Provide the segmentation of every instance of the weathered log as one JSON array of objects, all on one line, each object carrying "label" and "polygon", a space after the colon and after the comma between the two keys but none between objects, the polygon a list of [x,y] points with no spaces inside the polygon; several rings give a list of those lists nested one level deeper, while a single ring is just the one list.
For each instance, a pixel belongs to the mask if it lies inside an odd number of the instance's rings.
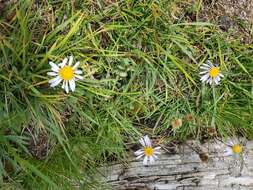
[{"label": "weathered log", "polygon": [[153,165],[149,166],[143,166],[142,160],[131,159],[131,161],[127,164],[116,163],[106,168],[102,169],[106,182],[115,190],[195,190],[253,190],[253,142],[247,142],[243,148],[243,152],[242,156],[224,156],[225,144],[220,142],[207,143],[200,145],[195,141],[188,141],[186,144],[177,146],[174,153],[165,151]]}]

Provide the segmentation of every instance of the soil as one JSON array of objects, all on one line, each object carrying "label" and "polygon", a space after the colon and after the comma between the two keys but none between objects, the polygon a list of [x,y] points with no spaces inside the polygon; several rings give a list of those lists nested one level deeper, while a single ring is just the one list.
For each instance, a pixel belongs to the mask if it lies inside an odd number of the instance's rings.
[{"label": "soil", "polygon": [[215,0],[210,1],[204,0],[203,5],[204,3],[204,7],[203,11],[210,14],[207,14],[209,18],[211,18],[214,20],[216,20],[217,16],[226,15],[233,19],[239,19],[247,22],[252,24],[253,22],[253,0]]},{"label": "soil", "polygon": [[197,15],[196,10],[198,6],[197,1],[193,0],[184,0],[184,1],[177,3],[171,13],[172,17],[176,20],[182,18],[182,15],[189,22],[194,22],[198,21],[205,22],[209,22],[217,24],[221,30],[221,31],[225,32],[229,32],[230,36],[236,38],[241,38],[241,42],[247,44],[252,43],[252,37],[251,30],[253,23],[253,0],[202,0],[202,2]]},{"label": "soil", "polygon": [[241,38],[241,42],[245,43],[247,44],[252,43],[252,39],[251,30],[253,22],[253,0],[203,0],[202,11],[201,9],[200,16],[205,21],[209,21],[214,22],[219,25],[220,29],[225,32],[230,32],[231,36],[237,37]]}]

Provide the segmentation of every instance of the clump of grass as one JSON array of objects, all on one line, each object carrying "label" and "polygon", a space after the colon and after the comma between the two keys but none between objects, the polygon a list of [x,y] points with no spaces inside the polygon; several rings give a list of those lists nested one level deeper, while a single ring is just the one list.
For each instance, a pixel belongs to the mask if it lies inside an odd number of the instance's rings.
[{"label": "clump of grass", "polygon": [[[247,137],[252,137],[252,96],[252,71],[251,47],[240,43],[240,39],[230,39],[228,33],[222,33],[215,24],[204,22],[189,22],[183,17],[176,20],[171,17],[170,7],[175,7],[175,3],[147,1],[116,1],[112,3],[97,1],[61,1],[33,2],[22,0],[6,9],[6,14],[0,20],[1,31],[0,36],[0,106],[1,156],[0,169],[1,183],[6,186],[12,184],[14,188],[39,189],[71,189],[77,186],[88,189],[92,187],[100,188],[95,177],[96,168],[114,160],[127,158],[126,143],[135,141],[141,134],[148,133],[159,136],[168,140],[175,139],[201,138],[206,131],[215,130],[219,136],[225,137],[234,134],[239,133]],[[48,61],[60,62],[67,55],[73,55],[81,64],[85,79],[77,83],[77,88],[74,93],[66,94],[60,88],[54,89],[49,88],[47,73],[50,69]],[[226,78],[214,89],[199,82],[199,67],[207,58],[219,64]],[[46,155],[41,161],[33,157],[39,150],[38,142],[48,144],[47,149],[43,149]],[[182,122],[179,127],[172,130],[171,122],[177,117]],[[39,140],[40,134],[47,134],[44,143]],[[192,11],[198,12],[201,8],[198,3]],[[30,141],[35,144],[31,150]]]}]

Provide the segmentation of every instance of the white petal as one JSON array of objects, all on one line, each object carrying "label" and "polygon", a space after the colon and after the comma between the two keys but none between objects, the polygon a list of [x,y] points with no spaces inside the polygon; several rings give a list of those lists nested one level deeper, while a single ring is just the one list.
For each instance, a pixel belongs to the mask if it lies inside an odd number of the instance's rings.
[{"label": "white petal", "polygon": [[148,165],[148,157],[146,155],[143,160],[143,165]]},{"label": "white petal", "polygon": [[215,78],[214,81],[217,86],[219,83],[220,82],[216,79],[218,78]]},{"label": "white petal", "polygon": [[200,72],[199,75],[207,74],[209,71],[210,70],[207,70]]},{"label": "white petal", "polygon": [[212,62],[211,64],[205,64],[207,63],[201,65],[201,66],[209,68],[212,66]]},{"label": "white petal", "polygon": [[153,155],[154,159],[158,159],[158,156],[154,154]]},{"label": "white petal", "polygon": [[49,63],[51,67],[51,70],[55,72],[58,72],[59,71],[59,67],[54,63],[50,61]]},{"label": "white petal", "polygon": [[58,80],[50,84],[50,87],[54,87],[58,85],[62,80],[63,79],[58,79]]},{"label": "white petal", "polygon": [[154,151],[153,157],[155,155],[160,155],[162,153],[158,151]]},{"label": "white petal", "polygon": [[52,76],[57,76],[59,74],[55,72],[47,72],[47,75]]},{"label": "white petal", "polygon": [[206,61],[207,64],[205,65],[210,65],[208,66],[213,67],[213,65],[211,61],[209,60]]},{"label": "white petal", "polygon": [[202,69],[207,70],[211,70],[209,69],[213,66],[207,64],[203,64],[199,67]]},{"label": "white petal", "polygon": [[142,154],[138,156],[137,155],[136,159],[139,159],[145,155],[143,154]]},{"label": "white petal", "polygon": [[155,148],[154,149],[154,154],[161,154],[161,150],[160,152],[161,147],[157,147]]},{"label": "white petal", "polygon": [[54,82],[59,80],[60,78],[61,80],[60,76],[58,76],[54,78],[49,80],[48,82],[50,83],[54,83]]},{"label": "white petal", "polygon": [[75,70],[74,73],[79,75],[83,73],[82,72],[81,70]]},{"label": "white petal", "polygon": [[69,86],[68,81],[65,81],[65,89],[66,93],[69,93]]},{"label": "white petal", "polygon": [[83,76],[77,75],[75,75],[75,79],[76,78],[80,80],[83,80]]},{"label": "white petal", "polygon": [[63,81],[62,88],[65,89],[66,81]]},{"label": "white petal", "polygon": [[133,153],[137,156],[138,156],[144,153],[143,149],[140,149],[135,152]]},{"label": "white petal", "polygon": [[68,65],[71,66],[73,62],[73,56],[71,56],[69,57],[69,61]]},{"label": "white petal", "polygon": [[142,137],[139,141],[144,148],[146,146],[143,138]]},{"label": "white petal", "polygon": [[69,80],[69,83],[71,91],[74,92],[75,90],[75,81],[76,80],[73,79]]},{"label": "white petal", "polygon": [[225,151],[224,152],[224,156],[229,156],[233,155],[233,151],[232,151],[231,147],[227,147]]},{"label": "white petal", "polygon": [[207,71],[207,72],[212,68],[208,67],[208,68],[203,66],[200,66],[200,70],[203,71]]},{"label": "white petal", "polygon": [[160,150],[162,148],[160,147],[155,147],[154,150]]},{"label": "white petal", "polygon": [[144,141],[146,145],[146,146],[151,147],[151,143],[152,144],[150,139],[147,134],[145,137],[144,135]]},{"label": "white petal", "polygon": [[80,63],[78,60],[78,63],[77,61],[73,67],[74,70],[77,69]]},{"label": "white petal", "polygon": [[221,72],[219,75],[220,77],[224,77],[224,76]]},{"label": "white petal", "polygon": [[202,76],[200,80],[203,82],[204,82],[209,78],[209,74],[205,74],[207,75]]},{"label": "white petal", "polygon": [[217,76],[216,79],[218,82],[221,80],[220,76]]},{"label": "white petal", "polygon": [[211,85],[213,83],[213,79],[211,77],[208,81],[209,84]]},{"label": "white petal", "polygon": [[154,160],[153,156],[150,156],[149,158],[150,164],[153,164],[155,160]]},{"label": "white petal", "polygon": [[234,144],[231,140],[230,141],[229,140],[227,144],[230,145],[226,148],[229,148],[233,146]]},{"label": "white petal", "polygon": [[64,58],[64,61],[63,59],[62,63],[59,64],[59,65],[62,69],[66,64],[68,60],[68,58]]}]

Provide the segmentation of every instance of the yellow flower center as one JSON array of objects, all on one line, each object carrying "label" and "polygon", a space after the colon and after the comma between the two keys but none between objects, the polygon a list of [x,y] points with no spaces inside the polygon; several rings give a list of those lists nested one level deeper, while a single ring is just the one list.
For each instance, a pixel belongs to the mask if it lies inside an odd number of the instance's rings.
[{"label": "yellow flower center", "polygon": [[240,154],[242,151],[242,149],[240,145],[233,145],[232,148],[233,153],[238,154]]},{"label": "yellow flower center", "polygon": [[144,150],[144,154],[147,156],[152,156],[154,151],[152,147],[145,147]]},{"label": "yellow flower center", "polygon": [[64,66],[64,67],[60,69],[59,73],[60,77],[64,80],[69,80],[73,78],[74,76],[74,71],[71,66]]},{"label": "yellow flower center", "polygon": [[209,72],[209,75],[213,78],[217,77],[219,75],[220,71],[218,67],[212,67]]}]

